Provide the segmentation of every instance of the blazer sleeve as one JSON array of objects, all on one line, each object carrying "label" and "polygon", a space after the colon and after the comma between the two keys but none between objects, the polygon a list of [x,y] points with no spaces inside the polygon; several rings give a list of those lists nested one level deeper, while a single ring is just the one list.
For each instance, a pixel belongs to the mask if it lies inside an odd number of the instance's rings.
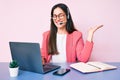
[{"label": "blazer sleeve", "polygon": [[48,43],[49,31],[46,32],[44,32],[43,35],[42,46],[41,51],[41,55],[45,60],[46,62],[50,62],[50,57],[52,56],[48,55]]},{"label": "blazer sleeve", "polygon": [[76,48],[77,60],[83,62],[87,62],[89,60],[93,47],[93,42],[86,41],[84,45],[84,41],[83,40],[82,33],[79,37],[78,42],[77,40]]}]

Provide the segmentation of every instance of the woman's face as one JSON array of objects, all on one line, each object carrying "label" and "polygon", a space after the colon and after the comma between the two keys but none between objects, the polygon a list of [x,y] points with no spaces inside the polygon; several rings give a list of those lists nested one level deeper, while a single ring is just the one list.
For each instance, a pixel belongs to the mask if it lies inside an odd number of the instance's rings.
[{"label": "woman's face", "polygon": [[54,9],[53,14],[53,18],[52,16],[54,24],[58,27],[56,28],[65,28],[67,20],[66,14],[65,13],[61,8],[57,7],[58,8]]}]

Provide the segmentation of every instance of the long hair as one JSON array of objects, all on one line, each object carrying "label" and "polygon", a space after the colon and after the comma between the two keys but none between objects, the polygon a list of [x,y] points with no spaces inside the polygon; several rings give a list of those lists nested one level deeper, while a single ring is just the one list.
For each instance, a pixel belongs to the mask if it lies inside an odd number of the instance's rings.
[{"label": "long hair", "polygon": [[68,7],[64,4],[62,3],[58,3],[60,4],[56,4],[56,5],[52,7],[51,14],[51,19],[50,32],[49,40],[48,45],[48,53],[52,55],[56,54],[60,54],[59,53],[57,49],[56,42],[56,38],[57,28],[54,23],[52,17],[53,17],[53,13],[54,9],[56,9],[58,7],[62,9],[65,13],[67,17],[66,28],[66,29],[68,33],[69,34],[70,34],[74,31],[76,31],[76,29],[75,29],[73,21]]}]

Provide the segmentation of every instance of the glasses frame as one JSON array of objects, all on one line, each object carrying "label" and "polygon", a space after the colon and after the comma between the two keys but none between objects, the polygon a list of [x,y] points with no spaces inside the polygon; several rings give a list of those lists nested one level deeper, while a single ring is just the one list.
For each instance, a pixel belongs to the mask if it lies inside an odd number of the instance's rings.
[{"label": "glasses frame", "polygon": [[61,13],[57,15],[55,14],[53,14],[52,19],[55,20],[58,18],[60,19],[64,19],[65,18],[65,14],[63,13]]}]

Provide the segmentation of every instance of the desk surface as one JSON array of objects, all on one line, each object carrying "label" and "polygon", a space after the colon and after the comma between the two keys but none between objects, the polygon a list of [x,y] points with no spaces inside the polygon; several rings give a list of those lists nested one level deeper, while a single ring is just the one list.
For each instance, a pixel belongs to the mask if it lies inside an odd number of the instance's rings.
[{"label": "desk surface", "polygon": [[2,63],[1,61],[0,66],[0,80],[120,80],[120,62],[116,62],[108,63],[116,66],[118,67],[118,68],[114,70],[105,71],[101,72],[94,73],[84,74],[76,70],[70,68],[68,62],[66,65],[66,63],[64,64],[60,64],[61,66],[65,68],[69,68],[72,70],[67,74],[63,76],[56,76],[52,74],[54,71],[44,74],[33,73],[33,72],[19,70],[19,76],[14,78],[10,77],[9,74],[8,63]]}]

